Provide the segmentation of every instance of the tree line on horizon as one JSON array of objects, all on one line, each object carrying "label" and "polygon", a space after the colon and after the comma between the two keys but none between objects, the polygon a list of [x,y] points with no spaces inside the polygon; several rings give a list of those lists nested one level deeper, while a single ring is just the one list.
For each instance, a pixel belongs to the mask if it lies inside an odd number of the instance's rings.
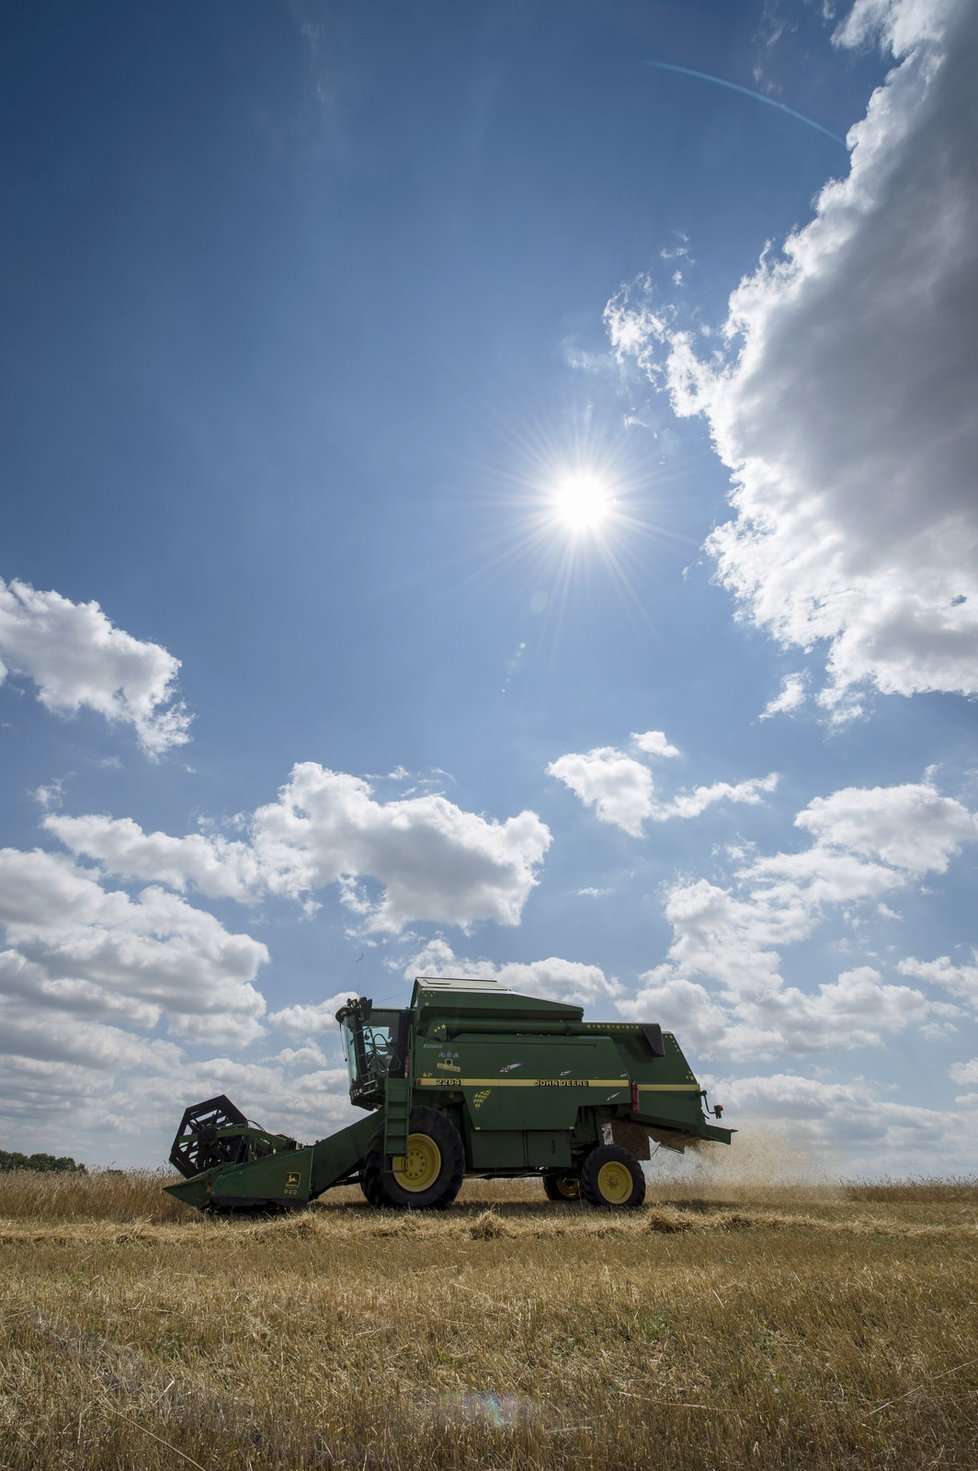
[{"label": "tree line on horizon", "polygon": [[36,1153],[28,1155],[19,1152],[0,1149],[0,1172],[19,1170],[29,1170],[41,1172],[76,1172],[87,1173],[85,1165],[76,1162],[73,1158],[65,1156],[57,1157],[47,1153]]}]

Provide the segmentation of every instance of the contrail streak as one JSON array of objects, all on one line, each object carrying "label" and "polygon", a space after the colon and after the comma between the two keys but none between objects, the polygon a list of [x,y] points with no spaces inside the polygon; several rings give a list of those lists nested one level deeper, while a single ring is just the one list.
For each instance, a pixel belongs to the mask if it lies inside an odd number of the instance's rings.
[{"label": "contrail streak", "polygon": [[832,132],[811,118],[766,95],[719,77],[681,66],[655,61],[644,61],[645,65],[704,80],[754,99],[778,110],[810,126],[842,146],[846,147],[845,140]]}]

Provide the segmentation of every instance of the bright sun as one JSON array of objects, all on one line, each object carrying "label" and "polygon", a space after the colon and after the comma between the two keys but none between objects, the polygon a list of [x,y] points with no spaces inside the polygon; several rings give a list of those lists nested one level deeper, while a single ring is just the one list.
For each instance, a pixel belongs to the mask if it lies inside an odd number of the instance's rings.
[{"label": "bright sun", "polygon": [[556,516],[568,530],[576,534],[595,533],[608,519],[613,509],[613,498],[607,484],[592,472],[581,471],[565,475],[555,486],[552,493],[552,500]]}]

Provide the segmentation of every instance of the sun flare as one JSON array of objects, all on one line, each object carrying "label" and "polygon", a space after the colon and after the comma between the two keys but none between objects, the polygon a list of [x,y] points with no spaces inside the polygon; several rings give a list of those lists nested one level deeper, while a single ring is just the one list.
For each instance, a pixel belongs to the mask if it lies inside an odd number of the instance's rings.
[{"label": "sun flare", "polygon": [[596,533],[608,520],[612,511],[614,499],[608,484],[593,472],[581,471],[567,474],[555,486],[552,492],[552,501],[556,518],[573,534]]}]

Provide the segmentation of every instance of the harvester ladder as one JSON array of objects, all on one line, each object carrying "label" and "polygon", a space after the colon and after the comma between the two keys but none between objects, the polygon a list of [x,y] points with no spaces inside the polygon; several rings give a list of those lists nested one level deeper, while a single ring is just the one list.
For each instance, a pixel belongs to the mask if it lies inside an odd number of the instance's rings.
[{"label": "harvester ladder", "polygon": [[406,1155],[407,1151],[412,1094],[411,1079],[388,1078],[386,1082],[385,1098],[384,1153],[386,1157]]}]

